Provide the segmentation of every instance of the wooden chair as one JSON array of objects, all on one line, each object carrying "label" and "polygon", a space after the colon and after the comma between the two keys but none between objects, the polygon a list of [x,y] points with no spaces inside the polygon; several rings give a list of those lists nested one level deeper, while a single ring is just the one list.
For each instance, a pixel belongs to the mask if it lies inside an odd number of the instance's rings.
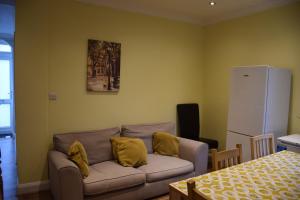
[{"label": "wooden chair", "polygon": [[275,152],[274,138],[273,134],[269,133],[271,134],[265,134],[253,137],[250,138],[251,148],[251,159],[256,159],[267,155],[272,154]]},{"label": "wooden chair", "polygon": [[207,200],[207,197],[206,197],[202,194],[196,189],[195,181],[191,179],[191,181],[190,179],[187,183],[188,195],[188,200]]},{"label": "wooden chair", "polygon": [[238,148],[223,151],[217,152],[216,148],[211,150],[212,154],[212,170],[215,171],[224,168],[239,164],[242,162],[242,146],[241,144],[237,144],[236,147]]}]

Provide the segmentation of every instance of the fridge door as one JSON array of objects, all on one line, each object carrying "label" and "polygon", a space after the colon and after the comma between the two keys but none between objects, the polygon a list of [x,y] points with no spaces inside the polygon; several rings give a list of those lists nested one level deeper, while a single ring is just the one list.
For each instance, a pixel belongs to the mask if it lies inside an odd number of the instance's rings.
[{"label": "fridge door", "polygon": [[228,124],[228,130],[234,132],[241,133],[245,135],[253,136],[258,135],[264,133],[265,115],[267,87],[268,73],[268,67],[236,67],[232,69],[231,82],[231,90],[229,103]]},{"label": "fridge door", "polygon": [[236,144],[242,144],[242,152],[243,156],[242,160],[243,162],[251,160],[251,155],[250,142],[250,138],[251,137],[240,134],[235,133],[228,131],[227,133],[226,150],[236,148]]},{"label": "fridge door", "polygon": [[265,132],[274,134],[275,138],[283,136],[287,134],[288,122],[290,98],[291,76],[291,71],[287,69],[277,68],[270,68],[268,78],[268,91],[267,106]]}]

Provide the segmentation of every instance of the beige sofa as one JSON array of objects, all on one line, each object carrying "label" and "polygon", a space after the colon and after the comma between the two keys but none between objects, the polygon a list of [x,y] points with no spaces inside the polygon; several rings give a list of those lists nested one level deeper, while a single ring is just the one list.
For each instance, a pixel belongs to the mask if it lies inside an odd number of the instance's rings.
[{"label": "beige sofa", "polygon": [[[152,147],[152,134],[156,131],[166,131],[175,134],[175,125],[172,123],[158,123],[154,124],[130,125],[123,125],[120,132],[119,127],[95,131],[60,134],[53,135],[54,150],[50,151],[48,156],[49,164],[49,174],[51,190],[54,199],[59,200],[108,199],[132,200],[139,199],[147,199],[167,193],[169,183],[195,176],[206,172],[207,168],[208,146],[203,143],[182,138],[179,138],[180,142],[180,154],[178,158],[153,154]],[[110,141],[111,136],[118,136],[139,137],[144,141],[148,151],[148,164],[137,168],[128,167],[124,167],[118,164],[113,158]],[[83,179],[77,166],[67,158],[66,154],[69,146],[75,140],[79,140],[84,146],[88,156],[90,173],[88,177]]]}]

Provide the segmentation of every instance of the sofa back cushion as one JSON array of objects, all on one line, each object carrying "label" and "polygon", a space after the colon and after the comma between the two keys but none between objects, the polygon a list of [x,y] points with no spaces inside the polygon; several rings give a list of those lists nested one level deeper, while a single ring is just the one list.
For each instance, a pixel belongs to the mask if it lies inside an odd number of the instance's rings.
[{"label": "sofa back cushion", "polygon": [[55,134],[53,138],[54,149],[63,153],[68,154],[68,150],[71,144],[77,139],[84,147],[86,151],[88,159],[90,165],[101,162],[109,160],[113,160],[113,156],[112,151],[110,139],[113,136],[120,136],[120,129],[117,127],[113,128],[105,129],[93,131],[80,132],[76,132],[60,134]]},{"label": "sofa back cushion", "polygon": [[146,146],[148,153],[153,153],[152,142],[153,133],[160,131],[163,132],[167,132],[176,135],[176,131],[175,124],[171,122],[164,122],[162,123],[154,123],[144,124],[126,125],[122,125],[121,130],[121,135],[127,137],[135,137],[139,138],[143,140]]}]

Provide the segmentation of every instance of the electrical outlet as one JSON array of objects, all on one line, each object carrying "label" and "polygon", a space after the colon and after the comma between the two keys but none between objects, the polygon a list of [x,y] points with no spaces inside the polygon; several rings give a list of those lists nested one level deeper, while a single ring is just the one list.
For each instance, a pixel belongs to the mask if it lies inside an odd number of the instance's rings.
[{"label": "electrical outlet", "polygon": [[49,92],[48,95],[49,100],[52,101],[56,101],[57,99],[57,94],[53,92]]}]

